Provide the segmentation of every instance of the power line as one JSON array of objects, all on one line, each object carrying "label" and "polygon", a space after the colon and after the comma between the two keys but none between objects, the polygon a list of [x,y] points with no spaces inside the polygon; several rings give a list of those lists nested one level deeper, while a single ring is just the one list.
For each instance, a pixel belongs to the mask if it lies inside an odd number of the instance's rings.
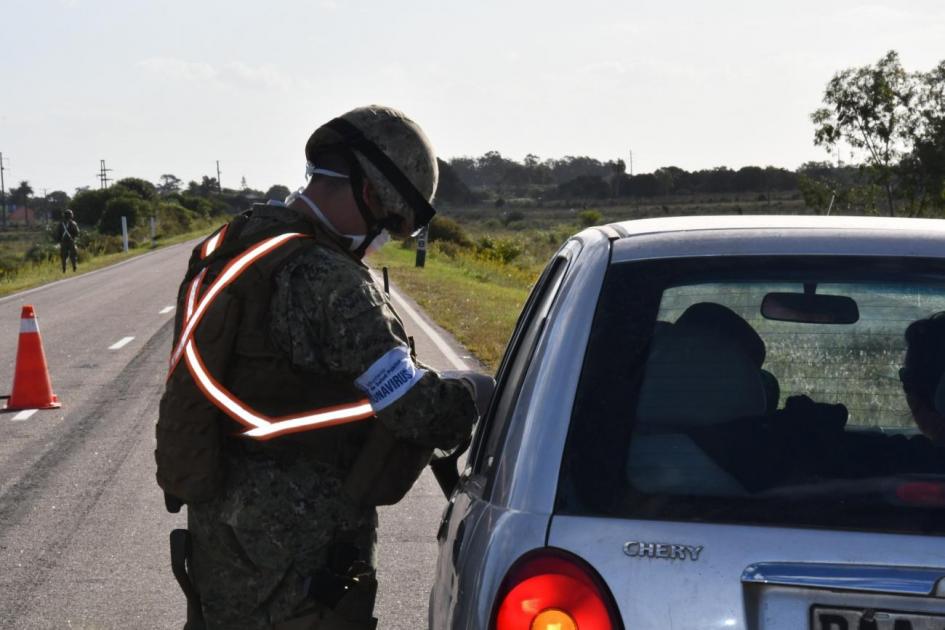
[{"label": "power line", "polygon": [[106,168],[105,161],[103,158],[100,162],[100,171],[97,176],[99,177],[100,181],[100,185],[101,189],[106,189],[109,181],[113,181],[106,174],[114,169]]}]

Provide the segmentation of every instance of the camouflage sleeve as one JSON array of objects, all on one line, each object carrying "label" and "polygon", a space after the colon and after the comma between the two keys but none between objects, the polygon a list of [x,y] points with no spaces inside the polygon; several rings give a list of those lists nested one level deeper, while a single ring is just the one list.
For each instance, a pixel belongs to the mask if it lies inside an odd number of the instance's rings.
[{"label": "camouflage sleeve", "polygon": [[[384,357],[396,349],[408,347],[408,337],[400,321],[367,270],[336,254],[320,248],[313,248],[300,256],[277,275],[272,307],[271,334],[274,344],[289,356],[293,364],[304,370],[345,376],[354,382],[361,378]],[[469,390],[459,381],[443,379],[433,370],[416,366],[417,379],[402,396],[382,407],[375,405],[378,417],[397,436],[425,446],[451,448],[468,435],[477,414]]]}]

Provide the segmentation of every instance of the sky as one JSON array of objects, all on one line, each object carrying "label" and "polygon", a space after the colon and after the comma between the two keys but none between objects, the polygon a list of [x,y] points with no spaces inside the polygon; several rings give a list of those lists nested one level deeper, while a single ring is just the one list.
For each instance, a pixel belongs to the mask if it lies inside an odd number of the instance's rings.
[{"label": "sky", "polygon": [[219,159],[224,187],[286,185],[293,188],[304,184],[304,143],[316,126],[354,107],[377,102],[401,109],[425,129],[440,157],[477,156],[494,149],[518,161],[530,152],[544,159],[573,155],[628,161],[631,150],[636,174],[671,165],[690,170],[720,166],[771,165],[794,169],[805,161],[830,159],[822,148],[815,147],[809,114],[820,105],[826,83],[840,69],[874,63],[890,49],[898,50],[907,70],[929,70],[945,58],[945,4],[942,0],[856,1],[848,0],[645,0],[465,0],[255,0],[0,0],[0,145],[7,188],[27,179],[37,194],[98,184],[99,161],[104,158],[113,178],[136,176],[154,181],[167,172],[186,181],[215,175]]}]

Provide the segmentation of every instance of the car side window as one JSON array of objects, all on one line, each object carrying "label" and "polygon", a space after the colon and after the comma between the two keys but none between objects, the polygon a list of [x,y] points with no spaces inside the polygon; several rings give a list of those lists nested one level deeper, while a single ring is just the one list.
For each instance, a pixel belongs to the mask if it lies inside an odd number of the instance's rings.
[{"label": "car side window", "polygon": [[521,314],[497,374],[497,388],[485,420],[477,434],[471,453],[470,468],[476,474],[489,474],[506,432],[507,426],[535,348],[543,330],[546,319],[557,294],[569,263],[569,257],[559,255],[549,263],[532,292]]}]

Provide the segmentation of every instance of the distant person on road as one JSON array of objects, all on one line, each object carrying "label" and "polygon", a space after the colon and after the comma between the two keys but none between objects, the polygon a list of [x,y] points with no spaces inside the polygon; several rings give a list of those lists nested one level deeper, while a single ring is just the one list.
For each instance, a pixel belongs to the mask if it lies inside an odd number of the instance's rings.
[{"label": "distant person on road", "polygon": [[361,258],[385,241],[387,232],[407,236],[430,222],[438,174],[436,158],[423,130],[401,112],[381,106],[357,108],[317,128],[305,146],[309,182],[284,201],[255,206],[196,247],[179,294],[174,351],[157,427],[157,476],[171,510],[183,500],[188,510],[189,557],[189,619],[202,615],[208,629],[374,629],[376,506],[399,501],[430,460],[433,448],[451,449],[467,440],[477,415],[474,384],[467,378],[447,378],[418,362],[403,325],[384,293],[378,289]]},{"label": "distant person on road", "polygon": [[62,272],[66,273],[66,265],[67,259],[70,260],[73,271],[77,271],[77,256],[76,241],[80,232],[77,224],[73,219],[73,210],[67,209],[63,212],[62,219],[55,229],[54,236],[60,247],[60,252]]}]

